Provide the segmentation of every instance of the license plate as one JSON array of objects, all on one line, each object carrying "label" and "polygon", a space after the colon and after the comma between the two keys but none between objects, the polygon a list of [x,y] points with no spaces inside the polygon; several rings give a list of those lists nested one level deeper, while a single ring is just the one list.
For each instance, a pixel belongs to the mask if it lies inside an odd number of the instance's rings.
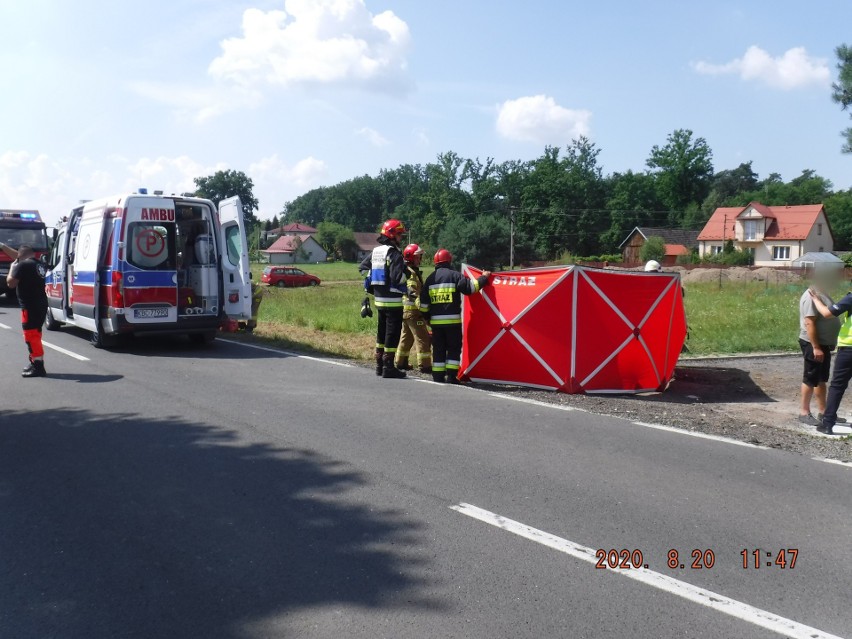
[{"label": "license plate", "polygon": [[134,318],[140,319],[157,318],[168,317],[169,308],[154,308],[152,309],[134,309]]}]

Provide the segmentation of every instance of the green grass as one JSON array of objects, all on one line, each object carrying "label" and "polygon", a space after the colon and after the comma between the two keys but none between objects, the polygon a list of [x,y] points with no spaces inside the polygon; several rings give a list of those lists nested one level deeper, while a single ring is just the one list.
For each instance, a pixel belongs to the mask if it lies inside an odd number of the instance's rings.
[{"label": "green grass", "polygon": [[720,289],[716,283],[695,283],[686,286],[686,311],[690,334],[688,346],[692,354],[700,355],[707,354],[790,351],[798,350],[798,303],[804,287],[797,284],[767,287],[764,283],[727,283]]}]

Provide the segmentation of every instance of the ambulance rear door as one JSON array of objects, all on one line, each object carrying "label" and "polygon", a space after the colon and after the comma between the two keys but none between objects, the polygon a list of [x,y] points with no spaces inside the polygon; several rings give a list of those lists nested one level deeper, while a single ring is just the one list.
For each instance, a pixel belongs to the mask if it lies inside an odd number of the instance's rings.
[{"label": "ambulance rear door", "polygon": [[77,235],[72,272],[72,282],[73,292],[72,307],[75,324],[93,332],[97,330],[97,313],[99,302],[99,260],[102,249],[104,229],[104,206],[99,204],[84,208]]},{"label": "ambulance rear door", "polygon": [[247,320],[251,318],[251,280],[247,238],[243,209],[239,197],[234,196],[219,203],[220,237],[220,262],[222,266],[224,293],[223,309],[230,318],[240,320]]}]

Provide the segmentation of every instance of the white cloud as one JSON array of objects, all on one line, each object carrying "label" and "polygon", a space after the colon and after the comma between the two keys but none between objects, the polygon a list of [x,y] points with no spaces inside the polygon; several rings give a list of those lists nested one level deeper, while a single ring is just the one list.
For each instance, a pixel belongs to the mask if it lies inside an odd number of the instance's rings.
[{"label": "white cloud", "polygon": [[590,134],[590,121],[593,114],[587,110],[574,110],[559,106],[553,98],[545,95],[535,95],[506,101],[499,107],[496,125],[497,132],[502,136],[509,139],[549,144],[563,145],[573,139]]},{"label": "white cloud", "polygon": [[213,60],[208,70],[212,77],[245,85],[269,84],[287,87],[302,84],[347,84],[396,91],[405,88],[406,56],[410,43],[409,26],[390,10],[373,16],[362,0],[286,0],[283,10],[262,11],[254,8],[246,10],[243,15],[241,36],[227,39],[221,43],[222,54]]},{"label": "white cloud", "polygon": [[431,142],[430,138],[428,136],[427,131],[423,128],[417,127],[412,132],[416,140],[418,145],[426,147],[430,146]]},{"label": "white cloud", "polygon": [[389,145],[390,141],[377,131],[369,127],[363,127],[355,131],[355,134],[366,139],[370,144],[376,147],[381,147]]},{"label": "white cloud", "polygon": [[810,56],[804,47],[791,48],[779,57],[773,57],[766,51],[755,45],[748,48],[743,56],[724,64],[714,64],[701,61],[692,64],[693,68],[699,73],[709,75],[724,75],[728,74],[739,75],[742,80],[762,82],[770,87],[789,90],[815,85],[827,85],[830,81],[830,70],[826,59]]},{"label": "white cloud", "polygon": [[180,118],[194,121],[200,124],[204,123],[226,113],[256,106],[262,101],[262,94],[258,91],[244,86],[238,90],[221,83],[203,87],[192,87],[184,85],[174,85],[151,82],[135,82],[128,85],[131,90],[141,96],[156,102],[172,107]]},{"label": "white cloud", "polygon": [[250,164],[247,173],[255,185],[254,193],[260,203],[260,217],[270,218],[281,210],[286,201],[320,184],[329,174],[327,163],[312,156],[308,156],[291,165],[281,160],[276,153]]}]

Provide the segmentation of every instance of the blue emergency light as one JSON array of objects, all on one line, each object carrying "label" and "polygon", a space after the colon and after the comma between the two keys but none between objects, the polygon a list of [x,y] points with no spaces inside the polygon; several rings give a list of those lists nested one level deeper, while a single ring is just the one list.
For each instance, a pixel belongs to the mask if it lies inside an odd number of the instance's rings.
[{"label": "blue emergency light", "polygon": [[138,193],[143,195],[147,195],[148,191],[147,188],[143,188],[139,187],[137,191]]}]

